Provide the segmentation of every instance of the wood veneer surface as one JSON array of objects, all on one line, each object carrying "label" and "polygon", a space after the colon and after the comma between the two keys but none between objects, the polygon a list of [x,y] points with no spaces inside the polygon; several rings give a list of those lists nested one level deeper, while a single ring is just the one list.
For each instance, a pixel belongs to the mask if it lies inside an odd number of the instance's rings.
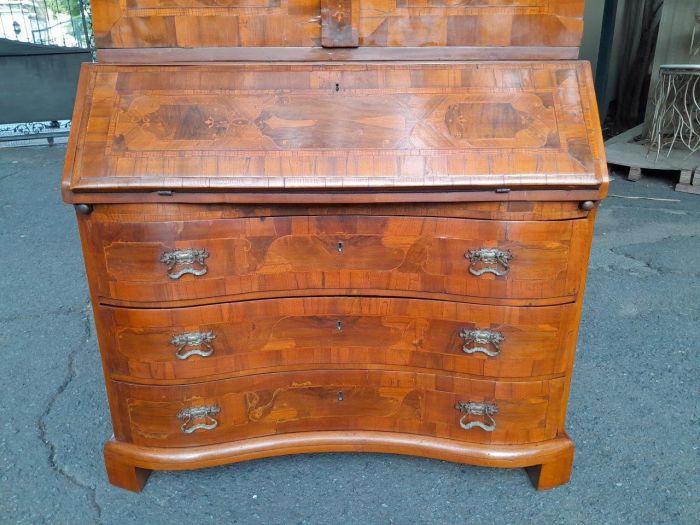
[{"label": "wood veneer surface", "polygon": [[[110,483],[140,491],[151,469],[196,468],[288,453],[343,451],[406,453],[489,466],[526,467],[537,489],[552,488],[569,480],[574,446],[565,433],[565,417],[596,205],[607,193],[608,178],[590,67],[576,59],[582,30],[584,0],[94,0],[94,25],[100,63],[83,66],[63,179],[64,200],[81,205],[78,218],[115,436],[104,449]],[[177,358],[176,335],[211,332],[211,354]],[[195,249],[207,253],[194,272],[173,276],[165,255]],[[500,343],[477,343],[496,353],[467,352],[476,345],[463,336],[464,330],[488,330],[504,336]],[[468,260],[471,250],[498,250],[511,258],[508,264]],[[458,402],[475,403],[470,414]],[[500,270],[476,275],[485,266]],[[475,59],[518,62],[462,62]]]},{"label": "wood veneer surface", "polygon": [[[413,433],[473,442],[501,444],[522,444],[543,441],[556,436],[564,382],[562,378],[542,381],[516,382],[476,380],[445,375],[373,370],[308,370],[310,371],[263,374],[184,386],[149,386],[115,382],[119,423],[115,430],[115,437],[138,445],[161,447],[198,446],[279,433],[319,430],[363,430]],[[458,422],[464,415],[454,407],[461,401],[497,403],[496,428],[491,433],[478,427],[466,431]],[[182,432],[183,420],[176,416],[182,408],[215,405],[220,411],[212,416],[219,424],[209,431]],[[492,422],[480,416],[471,416],[468,420]],[[192,424],[204,422],[194,418]]]},{"label": "wood veneer surface", "polygon": [[[263,300],[174,309],[134,309],[101,307],[99,311],[110,342],[106,350],[111,378],[123,381],[155,383],[185,383],[238,375],[307,368],[343,368],[426,369],[501,378],[522,378],[566,373],[571,356],[575,306],[525,307],[506,307],[409,299],[320,297]],[[488,330],[504,338],[499,344],[467,342],[462,334],[472,330]],[[212,334],[206,346],[200,343],[182,347],[172,341],[175,336],[187,333]]]},{"label": "wood veneer surface", "polygon": [[[348,290],[343,294],[391,295],[396,292],[430,297],[432,293],[462,301],[478,298],[520,300],[538,304],[574,302],[580,284],[581,256],[589,247],[590,223],[585,220],[528,222],[485,221],[479,220],[412,217],[355,216],[296,216],[157,222],[104,222],[96,220],[85,221],[86,262],[93,270],[95,288],[102,303],[113,304],[128,302],[145,306],[170,305],[181,301],[216,302],[241,296],[248,299],[257,297],[329,294],[333,291]],[[183,268],[206,269],[206,273],[198,276],[189,274],[173,279],[167,265],[161,261],[164,253],[188,249],[206,250],[208,256],[203,263],[173,268],[174,273]],[[467,258],[469,251],[497,249],[512,256],[508,271],[500,276],[488,271],[479,275],[472,273],[486,268],[501,272],[505,269],[498,263],[487,264],[473,263]]]},{"label": "wood veneer surface", "polygon": [[[93,22],[97,48],[165,48],[328,47],[431,47],[442,46],[453,47],[510,49],[551,47],[578,48],[582,36],[584,0],[472,0],[465,2],[450,0],[347,0],[330,2],[325,11],[333,11],[324,16],[324,3],[317,0],[93,0]],[[340,24],[335,13],[345,11],[345,17]]]},{"label": "wood veneer surface", "polygon": [[605,195],[607,177],[589,66],[583,62],[392,64],[359,64],[289,65],[241,64],[161,66],[85,65],[81,75],[86,97],[78,99],[74,131],[64,175],[64,194],[169,190],[177,192],[305,191],[334,191],[348,194],[354,191],[468,189],[589,189]]}]

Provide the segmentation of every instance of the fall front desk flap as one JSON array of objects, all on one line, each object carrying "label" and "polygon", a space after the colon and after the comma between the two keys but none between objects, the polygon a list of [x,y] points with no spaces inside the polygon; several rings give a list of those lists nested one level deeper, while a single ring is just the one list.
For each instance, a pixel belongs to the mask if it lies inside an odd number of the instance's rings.
[{"label": "fall front desk flap", "polygon": [[582,62],[521,62],[511,63],[395,64],[233,64],[152,66],[84,65],[82,72],[64,178],[64,194],[69,202],[74,194],[89,192],[147,192],[167,190],[178,192],[317,191],[369,190],[374,191],[440,191],[450,189],[597,189],[602,197],[607,183],[603,148],[589,66]]}]

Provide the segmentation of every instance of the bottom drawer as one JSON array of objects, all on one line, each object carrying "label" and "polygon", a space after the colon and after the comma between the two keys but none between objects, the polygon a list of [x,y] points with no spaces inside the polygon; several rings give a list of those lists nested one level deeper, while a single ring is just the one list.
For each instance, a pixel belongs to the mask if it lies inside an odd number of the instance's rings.
[{"label": "bottom drawer", "polygon": [[509,444],[538,442],[555,437],[560,417],[564,384],[563,378],[540,381],[516,382],[475,380],[445,375],[374,370],[335,370],[265,374],[183,386],[150,386],[113,382],[116,438],[139,445],[158,447],[180,447],[220,443],[254,437],[291,432],[333,430],[363,430],[411,433],[480,443]]}]

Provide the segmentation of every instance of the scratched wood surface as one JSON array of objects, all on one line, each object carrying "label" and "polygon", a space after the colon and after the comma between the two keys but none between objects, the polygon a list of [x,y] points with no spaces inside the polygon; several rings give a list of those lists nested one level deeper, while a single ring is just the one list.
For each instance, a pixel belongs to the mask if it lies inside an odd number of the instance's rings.
[{"label": "scratched wood surface", "polygon": [[[143,305],[174,304],[179,301],[218,302],[227,299],[296,295],[369,294],[374,295],[401,292],[408,295],[437,296],[463,301],[485,298],[523,301],[535,304],[573,302],[580,285],[581,255],[588,250],[590,223],[584,220],[528,222],[490,221],[415,217],[348,216],[283,217],[133,223],[91,220],[85,229],[86,262],[95,274],[94,284],[101,301],[114,304],[124,301]],[[190,249],[207,251],[208,256],[203,262],[178,265],[171,269],[161,259],[164,253]],[[508,270],[499,262],[468,261],[466,253],[493,247],[512,256]],[[185,269],[202,270],[205,265],[207,271],[202,275],[184,274],[174,280],[171,276]]]},{"label": "scratched wood surface", "polygon": [[[140,445],[159,447],[184,447],[210,444],[274,434],[324,430],[360,430],[389,431],[447,438],[462,441],[498,444],[520,444],[544,441],[556,437],[564,379],[517,382],[477,380],[448,375],[374,370],[312,370],[306,371],[257,375],[191,385],[151,386],[111,382],[118,393],[117,410],[119,423],[114,430],[117,439]],[[454,407],[459,401],[488,403],[497,405],[496,430],[489,432],[477,427],[467,430],[460,427],[460,417],[491,424],[485,416],[466,416]],[[204,418],[194,418],[189,423],[176,416],[181,409],[216,405],[220,411],[212,416],[218,423],[217,428],[184,433],[181,426],[209,422]]]},{"label": "scratched wood surface", "polygon": [[253,65],[123,66],[85,65],[82,74],[87,96],[78,98],[76,124],[64,174],[65,193],[163,190],[220,192],[262,190],[348,190],[478,188],[598,188],[603,195],[607,177],[589,66],[579,62],[551,62],[543,63],[435,64]]},{"label": "scratched wood surface", "polygon": [[359,0],[321,0],[321,42],[324,47],[359,47],[359,8],[360,4]]},{"label": "scratched wood surface", "polygon": [[474,48],[534,48],[547,46],[576,49],[579,45],[582,33],[584,0],[331,0],[322,2],[311,0],[92,0],[93,24],[98,48],[141,48],[286,47],[295,48],[329,46],[399,47],[456,46]]},{"label": "scratched wood surface", "polygon": [[[100,307],[100,312],[110,343],[106,350],[111,378],[122,381],[183,383],[288,369],[319,368],[410,368],[507,378],[563,374],[567,369],[571,355],[575,308],[573,304],[548,307],[506,307],[409,299],[329,297],[274,299],[172,309],[135,309]],[[503,337],[502,341],[480,343],[465,339],[464,331],[487,330]],[[185,347],[172,338],[186,333],[211,334],[206,343],[194,341]]]}]

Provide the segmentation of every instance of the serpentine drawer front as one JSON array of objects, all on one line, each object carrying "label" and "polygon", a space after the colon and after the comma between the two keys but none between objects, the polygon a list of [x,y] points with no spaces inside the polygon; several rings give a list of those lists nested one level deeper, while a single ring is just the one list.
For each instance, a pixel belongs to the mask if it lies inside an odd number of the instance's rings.
[{"label": "serpentine drawer front", "polygon": [[538,490],[568,482],[575,448],[566,433],[565,418],[595,214],[609,184],[589,65],[575,59],[582,27],[583,0],[482,0],[466,2],[409,0],[278,1],[270,0],[101,0],[93,8],[99,63],[83,66],[63,178],[63,197],[76,208],[114,432],[104,451],[110,483],[130,490],[141,491],[150,470],[194,469],[283,454],[353,451],[409,454],[484,466],[526,468]]},{"label": "serpentine drawer front", "polygon": [[493,377],[529,377],[564,373],[570,357],[566,351],[576,327],[574,305],[535,307],[509,307],[408,299],[328,297],[259,300],[174,309],[134,309],[101,307],[98,314],[110,335],[107,356],[112,378],[123,381],[176,383],[284,369],[323,367],[367,367],[430,369]]},{"label": "serpentine drawer front", "polygon": [[406,294],[439,294],[458,301],[467,298],[546,300],[551,303],[573,301],[580,285],[581,250],[586,246],[589,226],[586,221],[510,222],[411,217],[320,216],[316,217],[284,217],[175,222],[112,223],[93,221],[87,241],[90,245],[91,265],[97,278],[98,292],[105,302],[116,301],[159,303],[188,300],[210,301],[244,294],[248,297],[326,293],[333,290],[343,293],[389,294],[396,291]]},{"label": "serpentine drawer front", "polygon": [[[117,406],[123,425],[115,430],[117,438],[142,446],[165,447],[189,447],[257,437],[280,433],[292,433],[322,430],[362,430],[422,434],[470,442],[504,444],[540,442],[555,437],[560,414],[564,379],[513,383],[475,380],[442,375],[367,370],[327,371],[310,371],[260,375],[186,386],[144,386],[113,383],[120,400]],[[473,405],[462,407],[460,403]]]}]

